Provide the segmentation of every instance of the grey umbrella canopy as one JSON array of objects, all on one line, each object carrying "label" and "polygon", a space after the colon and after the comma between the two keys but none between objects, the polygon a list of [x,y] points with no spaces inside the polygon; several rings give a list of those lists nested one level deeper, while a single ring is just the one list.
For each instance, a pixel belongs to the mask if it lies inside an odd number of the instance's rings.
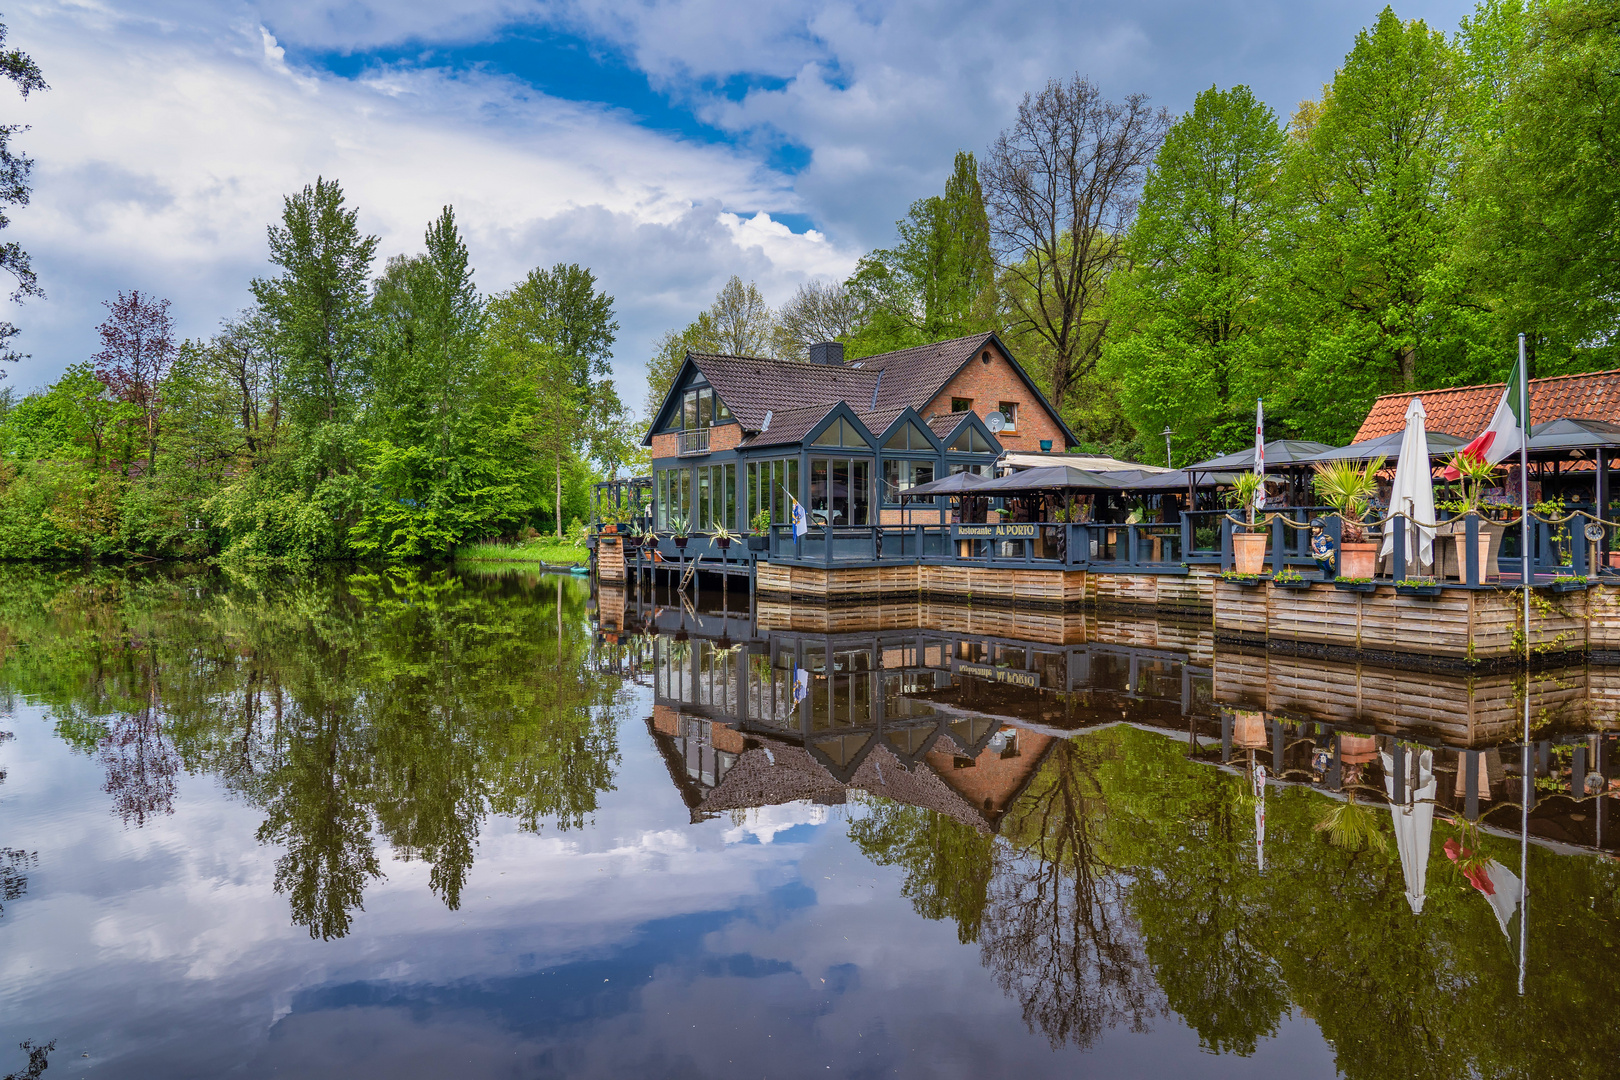
[{"label": "grey umbrella canopy", "polygon": [[[1265,443],[1265,460],[1268,471],[1278,466],[1305,463],[1321,453],[1334,448],[1322,443],[1302,440],[1278,440]],[[1254,464],[1254,449],[1252,445],[1242,451],[1217,457],[1185,467],[1186,472],[1231,471],[1252,471]]]},{"label": "grey umbrella canopy", "polygon": [[991,496],[1021,491],[1074,488],[1092,490],[1123,490],[1127,485],[1103,473],[1079,469],[1071,466],[1055,465],[1021,470],[988,482],[971,490],[973,494]]},{"label": "grey umbrella canopy", "polygon": [[928,497],[942,495],[957,495],[977,492],[992,481],[976,473],[964,471],[904,490],[901,494],[905,497]]},{"label": "grey umbrella canopy", "polygon": [[[1123,490],[1143,492],[1154,491],[1181,491],[1187,489],[1191,480],[1188,472],[1181,470],[1163,471],[1152,473],[1134,470],[1109,470],[1099,474],[1116,483]],[[1206,474],[1197,479],[1197,487],[1213,487],[1234,482],[1235,474]]]},{"label": "grey umbrella canopy", "polygon": [[1579,449],[1620,448],[1620,425],[1598,420],[1564,418],[1532,426],[1529,447],[1531,452]]},{"label": "grey umbrella canopy", "polygon": [[[1326,462],[1338,460],[1355,461],[1368,461],[1383,456],[1391,462],[1397,461],[1400,455],[1405,429],[1381,437],[1322,452],[1305,460],[1312,462]],[[1449,455],[1467,444],[1467,440],[1442,432],[1426,432],[1426,442],[1428,454],[1431,458]]]}]

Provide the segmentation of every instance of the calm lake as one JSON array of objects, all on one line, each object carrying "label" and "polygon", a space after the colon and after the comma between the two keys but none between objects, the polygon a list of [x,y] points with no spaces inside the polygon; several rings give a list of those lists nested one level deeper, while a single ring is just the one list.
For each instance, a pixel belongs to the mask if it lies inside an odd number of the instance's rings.
[{"label": "calm lake", "polygon": [[[584,579],[494,571],[322,570],[302,574],[0,568],[0,1076],[99,1077],[1069,1077],[1612,1077],[1620,1060],[1620,985],[1609,968],[1620,942],[1616,737],[1620,668],[1545,670],[1529,680],[1535,740],[1519,744],[1524,675],[1390,672],[1225,648],[1201,626],[1122,616],[977,611],[751,611],[747,597],[595,594]],[[1534,809],[1521,814],[1525,757],[1534,773]]]}]

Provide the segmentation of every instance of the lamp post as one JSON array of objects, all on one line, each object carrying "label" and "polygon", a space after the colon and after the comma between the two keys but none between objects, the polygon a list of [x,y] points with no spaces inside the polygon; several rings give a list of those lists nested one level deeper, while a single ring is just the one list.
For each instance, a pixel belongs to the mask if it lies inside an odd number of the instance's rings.
[{"label": "lamp post", "polygon": [[1173,464],[1171,446],[1171,438],[1173,434],[1173,430],[1167,425],[1162,434],[1165,440],[1166,446],[1167,467],[1173,468]]}]

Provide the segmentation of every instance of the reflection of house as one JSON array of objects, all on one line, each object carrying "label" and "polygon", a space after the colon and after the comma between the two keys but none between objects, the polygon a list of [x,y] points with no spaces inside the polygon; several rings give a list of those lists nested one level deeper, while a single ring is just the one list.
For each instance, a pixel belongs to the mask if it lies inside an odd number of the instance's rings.
[{"label": "reflection of house", "polygon": [[900,495],[911,487],[963,469],[986,472],[1001,450],[1063,449],[1076,440],[996,334],[980,334],[844,363],[842,344],[814,345],[809,361],[688,354],[650,428],[654,475],[655,527],[662,530],[683,517],[694,531],[707,531],[722,520],[732,530],[746,529],[759,509],[770,509],[778,523],[788,521],[786,495],[790,492],[816,520],[833,525],[869,525],[900,520]]},{"label": "reflection of house", "polygon": [[[1115,695],[1165,718],[1182,716],[1189,702],[1207,697],[1207,676],[1157,653],[1114,647],[1048,648],[978,636],[898,633],[828,636],[784,634],[728,647],[707,639],[657,639],[654,668],[655,708],[650,727],[694,819],[727,810],[802,800],[840,804],[849,788],[936,810],[981,829],[992,830],[1029,782],[1059,734],[1043,727],[1112,718]],[[1098,700],[1086,717],[1064,716],[1057,692],[1083,686]]]}]

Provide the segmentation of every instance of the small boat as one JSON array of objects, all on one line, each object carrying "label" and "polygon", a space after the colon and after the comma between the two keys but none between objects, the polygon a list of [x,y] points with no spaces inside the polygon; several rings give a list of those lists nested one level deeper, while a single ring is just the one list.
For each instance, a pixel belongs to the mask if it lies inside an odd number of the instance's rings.
[{"label": "small boat", "polygon": [[588,566],[578,565],[570,566],[569,572],[574,575],[588,576],[590,572]]}]

